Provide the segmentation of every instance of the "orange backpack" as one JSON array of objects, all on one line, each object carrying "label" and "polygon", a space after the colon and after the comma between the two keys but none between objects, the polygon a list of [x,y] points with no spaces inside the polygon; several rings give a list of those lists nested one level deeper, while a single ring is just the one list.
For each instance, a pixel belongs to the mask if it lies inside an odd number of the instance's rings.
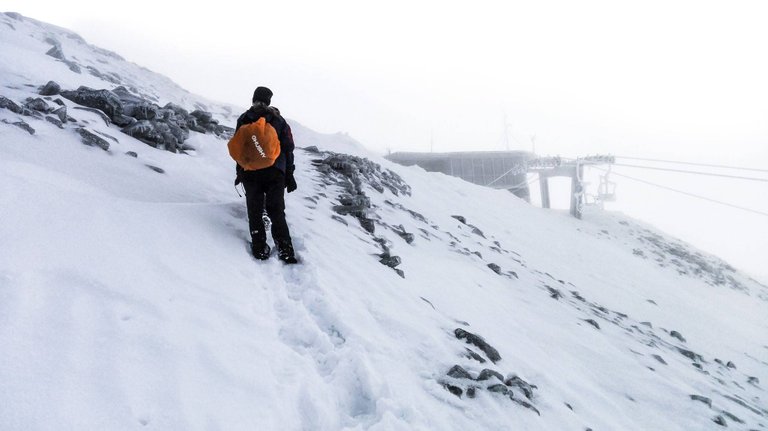
[{"label": "orange backpack", "polygon": [[230,156],[242,167],[246,170],[256,170],[266,168],[273,165],[280,154],[280,142],[278,138],[276,130],[262,117],[255,122],[244,125],[240,127],[228,143],[228,148]]}]

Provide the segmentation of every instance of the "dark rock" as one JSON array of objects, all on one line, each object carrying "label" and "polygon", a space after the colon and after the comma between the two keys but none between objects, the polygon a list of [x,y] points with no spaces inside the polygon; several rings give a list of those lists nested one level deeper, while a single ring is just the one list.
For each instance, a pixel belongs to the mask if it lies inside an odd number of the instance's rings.
[{"label": "dark rock", "polygon": [[652,357],[662,364],[667,365],[667,363],[660,355],[654,354],[653,353]]},{"label": "dark rock", "polygon": [[400,257],[398,256],[394,256],[384,255],[386,256],[382,256],[379,262],[384,265],[389,267],[394,268],[401,264],[402,262]]},{"label": "dark rock", "polygon": [[137,90],[133,87],[131,87],[135,92],[133,92],[125,87],[121,85],[113,89],[112,92],[120,98],[121,103],[126,104],[130,103],[135,104],[147,103],[144,99],[136,94]]},{"label": "dark rock", "polygon": [[180,142],[173,134],[168,124],[154,121],[143,120],[122,129],[122,132],[127,134],[153,147],[166,150],[172,152],[177,152]]},{"label": "dark rock", "polygon": [[527,399],[532,399],[533,395],[533,390],[537,387],[528,383],[518,376],[514,376],[504,382],[507,386],[519,388],[524,394]]},{"label": "dark rock", "polygon": [[476,388],[473,386],[468,388],[466,393],[467,393],[468,398],[474,398],[476,395]]},{"label": "dark rock", "polygon": [[65,104],[61,98],[57,98],[53,100],[54,103],[60,106],[64,107],[65,105]]},{"label": "dark rock", "polygon": [[710,398],[704,396],[692,394],[690,395],[689,395],[691,400],[698,401],[699,401],[707,405],[707,406],[711,408],[712,406],[712,402]]},{"label": "dark rock", "polygon": [[497,274],[502,275],[502,271],[500,266],[494,263],[490,263],[486,266],[495,272]]},{"label": "dark rock", "polygon": [[366,195],[362,194],[358,194],[356,195],[344,195],[339,198],[339,201],[343,207],[363,208],[368,209],[371,205],[370,200]]},{"label": "dark rock", "polygon": [[597,329],[600,329],[600,327],[598,323],[595,320],[591,319],[584,319],[584,321],[585,321]]},{"label": "dark rock", "polygon": [[466,219],[464,216],[458,215],[452,215],[451,217],[466,225],[467,223]]},{"label": "dark rock", "polygon": [[337,215],[332,215],[331,218],[345,225],[346,226],[348,226],[348,224],[346,220],[345,220],[341,217]]},{"label": "dark rock", "polygon": [[565,403],[565,404],[569,410],[573,411],[574,410],[572,406],[568,403]]},{"label": "dark rock", "polygon": [[52,112],[59,118],[59,119],[62,123],[67,121],[68,116],[67,113],[67,108],[64,106],[62,106]]},{"label": "dark rock", "polygon": [[461,397],[463,393],[462,389],[456,386],[448,384],[443,384],[444,387],[450,392],[460,398]]},{"label": "dark rock", "polygon": [[161,168],[152,165],[148,165],[148,164],[144,166],[146,166],[152,170],[158,173],[163,174],[166,172]]},{"label": "dark rock", "polygon": [[436,308],[432,302],[427,299],[423,297],[420,297],[420,299],[421,299],[428,304],[434,309],[432,310],[436,310]]},{"label": "dark rock", "polygon": [[317,146],[309,146],[304,148],[302,148],[306,151],[312,153],[318,153],[320,152]]},{"label": "dark rock", "polygon": [[571,291],[572,296],[576,299],[582,302],[583,302],[587,301],[580,295],[578,291]]},{"label": "dark rock", "polygon": [[382,248],[384,255],[386,255],[390,254],[390,250],[391,244],[386,238],[378,237],[374,237],[374,241]]},{"label": "dark rock", "polygon": [[121,80],[119,76],[112,72],[108,73],[101,73],[98,69],[94,67],[89,65],[90,66],[86,66],[90,74],[100,79],[110,82],[114,84],[120,84]]},{"label": "dark rock", "polygon": [[748,376],[747,384],[748,383],[756,386],[759,385],[759,379],[756,377],[752,376]]},{"label": "dark rock", "polygon": [[459,339],[464,339],[467,343],[472,344],[479,348],[482,352],[483,351],[490,360],[495,363],[502,359],[501,357],[496,349],[489,345],[483,338],[478,335],[471,333],[460,328],[454,330],[454,335]]},{"label": "dark rock", "polygon": [[187,118],[186,116],[186,127],[190,130],[200,133],[206,133],[206,128],[199,126],[196,119],[192,116],[188,116]]},{"label": "dark rock", "polygon": [[108,139],[114,143],[119,143],[118,139],[104,132],[103,132],[96,130],[94,132],[99,135],[103,137]]},{"label": "dark rock", "polygon": [[402,226],[404,225],[399,225],[398,227],[393,229],[394,232],[409,244],[413,242],[415,238],[413,234],[411,233],[406,232],[404,227]]},{"label": "dark rock", "polygon": [[70,60],[64,59],[63,62],[68,66],[70,70],[76,73],[81,74],[81,70],[80,66],[76,63]]},{"label": "dark rock", "polygon": [[61,96],[74,102],[87,107],[102,110],[109,118],[113,118],[123,113],[123,106],[118,96],[114,93],[108,90],[96,90],[82,85],[78,90],[71,91],[69,90],[61,91]]},{"label": "dark rock", "polygon": [[727,368],[736,369],[736,366],[732,361],[728,361],[726,365]]},{"label": "dark rock", "polygon": [[738,423],[742,424],[746,423],[743,420],[727,411],[722,411],[722,414],[729,418],[731,420]]},{"label": "dark rock", "polygon": [[6,124],[11,124],[22,129],[26,131],[31,135],[35,135],[35,129],[34,129],[27,123],[22,120],[21,120],[14,122],[10,122],[4,119],[3,118],[2,122]]},{"label": "dark rock", "polygon": [[73,107],[73,109],[75,109],[90,112],[99,115],[106,125],[110,125],[112,122],[108,116],[102,111],[98,109],[94,108],[78,106]]},{"label": "dark rock", "polygon": [[54,58],[61,60],[66,60],[62,49],[60,44],[57,41],[55,45],[46,52],[46,55],[48,55]]},{"label": "dark rock", "polygon": [[63,124],[58,118],[50,116],[47,116],[45,117],[46,121],[47,121],[53,124],[58,127],[63,129]]},{"label": "dark rock", "polygon": [[698,360],[702,360],[702,357],[694,352],[686,349],[680,348],[678,347],[677,349],[679,353],[688,358],[694,361]]},{"label": "dark rock", "polygon": [[485,238],[485,236],[481,230],[479,228],[472,226],[472,233],[482,237],[483,238]]},{"label": "dark rock", "polygon": [[454,365],[447,373],[448,376],[459,379],[472,379],[472,375],[468,372],[462,367],[458,365]]},{"label": "dark rock", "polygon": [[504,377],[498,372],[494,370],[488,369],[483,369],[478,376],[476,380],[479,381],[483,381],[488,380],[492,377],[496,377],[499,381],[504,382]]},{"label": "dark rock", "polygon": [[58,95],[61,89],[60,85],[54,81],[49,81],[48,83],[43,86],[39,93],[40,95],[47,96]]},{"label": "dark rock", "polygon": [[677,331],[673,330],[672,332],[671,330],[670,336],[677,339],[682,342],[686,342],[686,339]]},{"label": "dark rock", "polygon": [[195,118],[198,124],[205,128],[207,126],[213,121],[212,114],[208,112],[200,110],[195,110],[190,113],[191,116]]},{"label": "dark rock", "polygon": [[41,98],[36,98],[30,99],[24,104],[24,107],[30,110],[47,113],[51,111],[51,109],[45,100]]},{"label": "dark rock", "polygon": [[[512,397],[512,392],[509,393],[509,394],[512,401],[530,410],[534,411],[537,415],[541,416],[541,414],[539,410],[529,403],[523,400],[519,400]],[[587,431],[591,431],[591,429],[587,429]]]},{"label": "dark rock", "polygon": [[550,297],[554,299],[559,300],[561,297],[562,299],[562,293],[558,290],[551,287],[547,286],[547,288],[550,294]]},{"label": "dark rock", "polygon": [[494,384],[488,387],[487,390],[491,392],[498,393],[500,393],[504,395],[508,394],[509,390],[504,384],[498,383],[500,384]]},{"label": "dark rock", "polygon": [[473,359],[481,363],[485,363],[486,361],[484,358],[472,350],[467,348],[466,351],[466,356],[471,359]]},{"label": "dark rock", "polygon": [[137,158],[138,156],[139,155],[135,152],[133,151],[129,151],[125,153],[125,154],[130,157]]},{"label": "dark rock", "polygon": [[403,270],[395,268],[393,268],[396,273],[401,277],[404,279],[405,279],[405,274]]},{"label": "dark rock", "polygon": [[724,427],[727,427],[727,423],[724,418],[720,415],[719,415],[712,419],[716,424],[717,424]]},{"label": "dark rock", "polygon": [[110,145],[107,141],[95,134],[84,128],[79,128],[75,130],[81,137],[81,142],[86,145],[98,147],[106,151],[108,150]]},{"label": "dark rock", "polygon": [[350,206],[352,205],[336,205],[332,207],[333,211],[341,215],[352,215],[356,217],[364,217],[369,208],[368,206],[360,205]]},{"label": "dark rock", "polygon": [[112,117],[112,121],[118,126],[123,127],[128,127],[133,125],[137,123],[138,120],[132,117],[123,114],[119,114]]},{"label": "dark rock", "polygon": [[[161,110],[160,107],[154,104],[142,101],[137,103],[128,103],[121,100],[124,108],[123,114],[134,118],[138,120],[153,120],[159,118]],[[172,113],[174,111],[167,110],[166,112]],[[163,119],[167,119],[167,117]]]},{"label": "dark rock", "polygon": [[23,114],[23,108],[11,100],[3,96],[0,96],[0,108],[4,108],[9,110],[17,114]]},{"label": "dark rock", "polygon": [[164,110],[170,110],[174,112],[177,117],[186,119],[186,118],[190,116],[189,112],[187,110],[180,106],[170,102],[163,107]]},{"label": "dark rock", "polygon": [[371,234],[374,234],[375,230],[375,224],[373,220],[372,219],[364,218],[358,218],[359,221],[364,230]]}]

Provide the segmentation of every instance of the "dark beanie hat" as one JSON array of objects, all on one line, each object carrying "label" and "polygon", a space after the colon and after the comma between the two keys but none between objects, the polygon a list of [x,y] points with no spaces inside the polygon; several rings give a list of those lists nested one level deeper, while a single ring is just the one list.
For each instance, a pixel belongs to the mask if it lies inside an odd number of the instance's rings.
[{"label": "dark beanie hat", "polygon": [[254,102],[261,102],[267,105],[270,105],[273,92],[269,88],[260,86],[255,89],[252,100]]}]

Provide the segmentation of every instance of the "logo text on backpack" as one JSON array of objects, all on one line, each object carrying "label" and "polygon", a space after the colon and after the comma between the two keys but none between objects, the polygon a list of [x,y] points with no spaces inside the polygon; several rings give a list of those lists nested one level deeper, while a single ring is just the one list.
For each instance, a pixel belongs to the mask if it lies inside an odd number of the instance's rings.
[{"label": "logo text on backpack", "polygon": [[267,158],[267,157],[263,149],[260,144],[256,135],[252,135],[252,140],[257,150],[261,156],[263,158]]}]

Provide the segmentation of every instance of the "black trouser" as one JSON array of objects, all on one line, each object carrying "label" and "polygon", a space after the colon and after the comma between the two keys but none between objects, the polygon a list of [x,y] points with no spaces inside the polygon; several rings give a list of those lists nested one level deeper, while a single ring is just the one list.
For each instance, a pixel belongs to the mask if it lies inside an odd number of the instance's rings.
[{"label": "black trouser", "polygon": [[260,246],[266,243],[266,236],[264,223],[262,217],[265,208],[270,219],[272,237],[278,247],[282,244],[291,244],[289,229],[285,217],[285,205],[284,198],[285,178],[283,173],[277,168],[271,167],[255,171],[246,171],[243,177],[243,185],[245,190],[250,233],[254,245]]}]

